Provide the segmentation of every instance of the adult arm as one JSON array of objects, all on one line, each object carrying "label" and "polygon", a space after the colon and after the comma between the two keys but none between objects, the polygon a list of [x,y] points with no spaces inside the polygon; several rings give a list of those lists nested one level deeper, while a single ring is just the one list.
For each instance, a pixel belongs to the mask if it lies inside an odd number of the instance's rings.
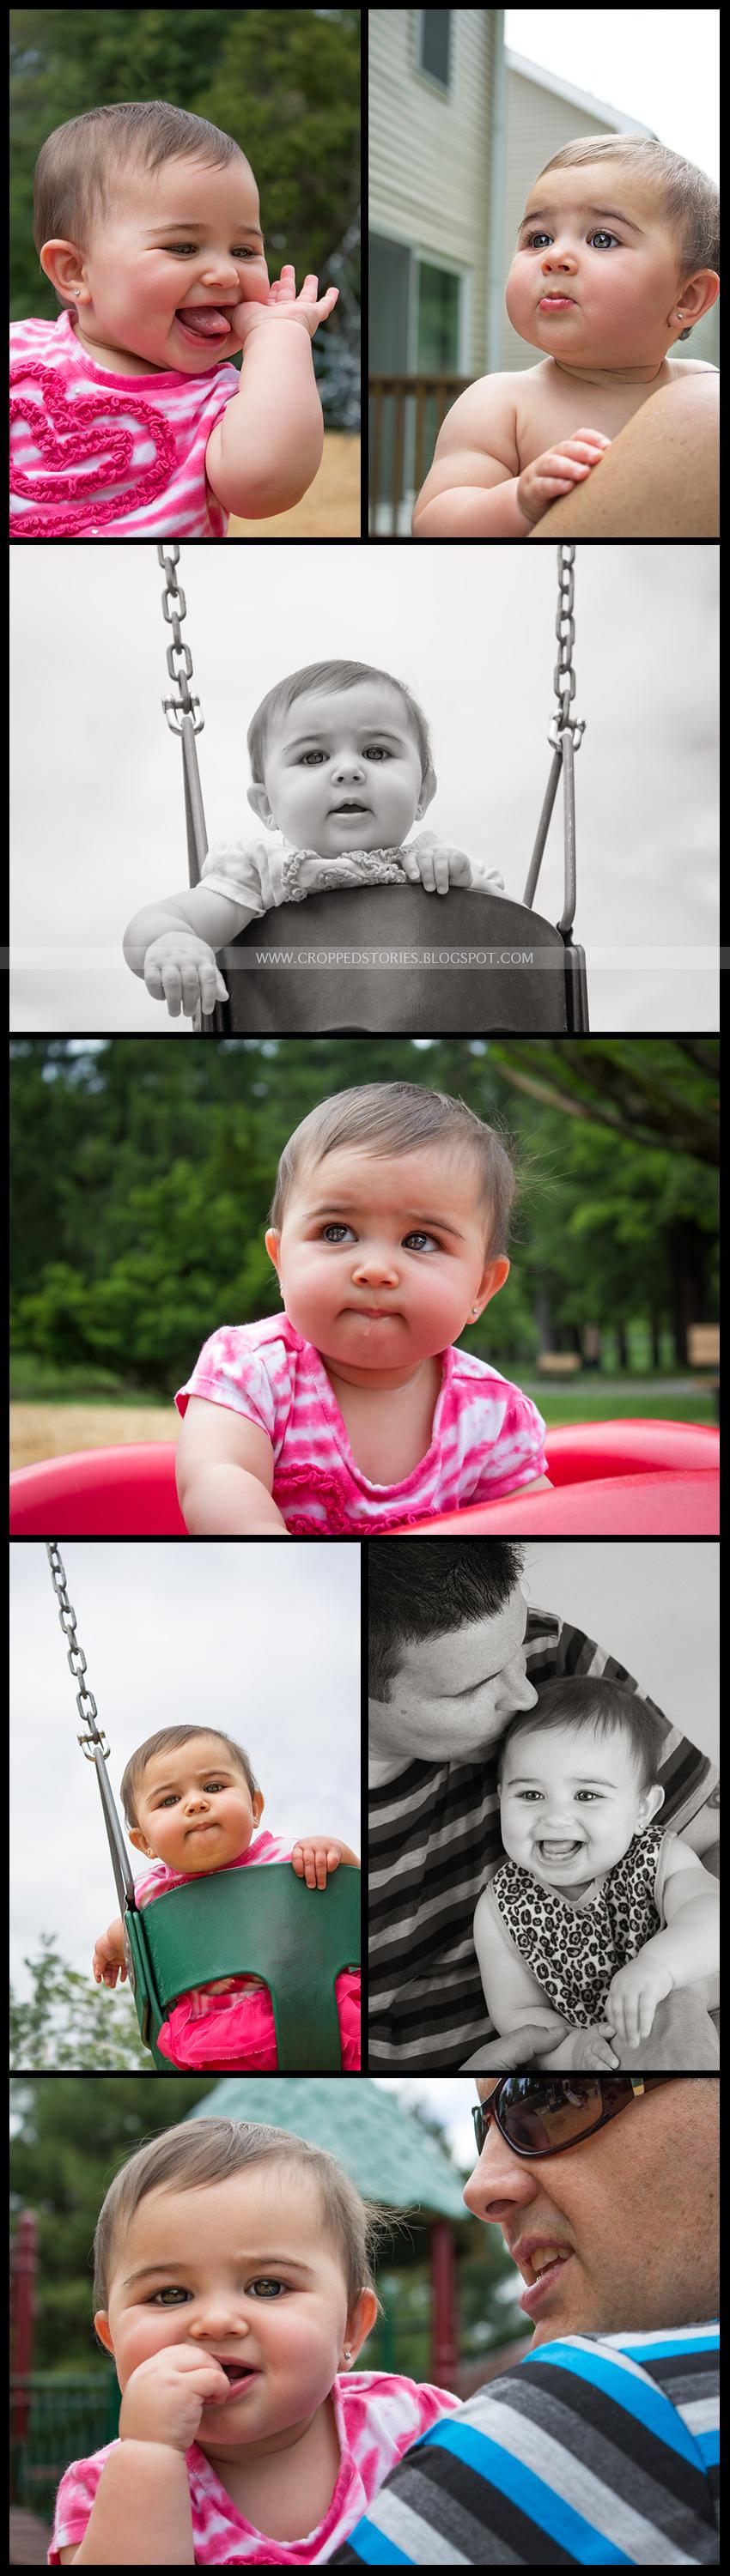
[{"label": "adult arm", "polygon": [[710,369],[676,381],[649,398],[615,438],[584,484],[552,505],[529,535],[529,542],[586,538],[709,540],[719,535],[719,374]]},{"label": "adult arm", "polygon": [[711,2328],[673,2328],[647,2335],[645,2353],[638,2334],[631,2335],[625,2350],[601,2338],[551,2342],[493,2381],[411,2447],[329,2563],[340,2566],[396,2564],[402,2566],[654,2563],[718,2564],[719,2554],[711,2469],[718,2409],[717,2337]]}]

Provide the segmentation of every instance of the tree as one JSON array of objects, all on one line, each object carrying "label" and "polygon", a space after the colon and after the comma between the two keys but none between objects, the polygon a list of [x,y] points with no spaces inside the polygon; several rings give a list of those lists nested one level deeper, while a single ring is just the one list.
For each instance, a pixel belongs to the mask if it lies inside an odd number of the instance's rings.
[{"label": "tree", "polygon": [[149,2056],[142,2046],[133,1998],[125,1985],[112,1992],[89,1984],[87,1978],[61,1959],[51,1934],[41,1934],[41,1956],[24,1961],[34,1980],[32,1999],[20,2002],[10,1988],[10,2056],[12,2069],[72,2068],[93,2070],[121,2068],[135,2070],[149,2066]]}]

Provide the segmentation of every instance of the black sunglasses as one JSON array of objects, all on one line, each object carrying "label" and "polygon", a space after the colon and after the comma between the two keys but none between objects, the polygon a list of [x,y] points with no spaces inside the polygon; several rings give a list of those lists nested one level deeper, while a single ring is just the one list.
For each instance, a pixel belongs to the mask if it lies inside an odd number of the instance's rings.
[{"label": "black sunglasses", "polygon": [[652,2086],[670,2079],[663,2077],[620,2076],[566,2077],[508,2075],[500,2081],[488,2101],[473,2108],[477,2153],[481,2155],[492,2119],[507,2144],[519,2156],[532,2159],[560,2154],[595,2133]]}]

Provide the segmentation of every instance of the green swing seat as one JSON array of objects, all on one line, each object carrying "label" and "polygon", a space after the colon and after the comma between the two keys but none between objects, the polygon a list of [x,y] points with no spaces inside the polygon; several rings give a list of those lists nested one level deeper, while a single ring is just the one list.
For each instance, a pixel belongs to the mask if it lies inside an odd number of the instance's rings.
[{"label": "green swing seat", "polygon": [[287,1862],[250,1870],[227,1870],[169,1892],[138,1910],[127,1902],[124,1915],[125,1956],[143,2041],[161,2071],[175,2071],[156,2046],[161,2026],[174,2002],[191,1988],[246,1971],[261,1977],[269,1988],[274,2014],[279,2069],[286,2071],[342,2071],[342,2053],[334,1982],[342,1969],[360,1963],[360,1871],[342,1863],[323,1889],[310,1890]]}]

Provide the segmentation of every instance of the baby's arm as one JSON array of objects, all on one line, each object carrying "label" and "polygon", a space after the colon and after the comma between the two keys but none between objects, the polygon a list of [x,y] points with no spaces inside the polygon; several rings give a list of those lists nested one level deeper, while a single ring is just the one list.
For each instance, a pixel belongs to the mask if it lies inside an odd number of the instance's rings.
[{"label": "baby's arm", "polygon": [[190,1396],[179,1434],[176,1455],[177,1492],[182,1514],[190,1534],[287,1536],[286,1525],[273,1499],[274,1448],[264,1430],[245,1416],[207,1399]]},{"label": "baby's arm", "polygon": [[267,301],[245,300],[235,309],[231,324],[244,350],[239,389],[210,436],[206,452],[206,473],[211,487],[225,510],[250,519],[287,511],[311,488],[321,462],[324,434],[322,409],[313,368],[311,342],[319,323],[329,318],[340,292],[333,287],[318,299],[316,275],[308,274],[297,297],[294,268],[287,265],[269,290]]},{"label": "baby's arm", "polygon": [[677,1837],[672,1837],[673,1847],[667,1867],[662,1898],[667,1926],[651,1938],[633,1961],[614,1976],[606,2000],[605,2015],[617,2039],[634,2048],[649,2038],[658,2004],[674,1987],[685,1987],[719,1969],[719,1883]]},{"label": "baby's arm", "polygon": [[98,1983],[103,1982],[111,1988],[115,1987],[119,1971],[123,1982],[127,1974],[124,1955],[122,1918],[116,1918],[110,1925],[105,1933],[96,1940],[92,1963],[94,1979]]},{"label": "baby's arm", "polygon": [[474,1919],[474,1939],[487,2009],[497,2031],[510,2038],[524,2027],[526,2042],[528,2031],[533,2055],[564,2038],[568,2026],[565,2018],[547,2004],[542,1990],[527,1963],[513,1945],[504,1925],[489,1884],[479,1898]]},{"label": "baby's arm", "polygon": [[417,499],[412,523],[414,537],[461,537],[477,536],[516,539],[526,537],[553,501],[586,477],[609,442],[602,432],[579,428],[521,471],[517,442],[516,377],[497,375],[468,388],[451,409],[439,433],[433,466]]},{"label": "baby's arm", "polygon": [[131,971],[143,979],[152,999],[165,1000],[171,1017],[184,1013],[192,1017],[199,1005],[206,1014],[212,1012],[216,999],[227,999],[227,989],[216,963],[216,951],[223,948],[258,916],[241,904],[209,889],[203,880],[195,888],[143,908],[133,918],[124,933],[124,957]]}]

